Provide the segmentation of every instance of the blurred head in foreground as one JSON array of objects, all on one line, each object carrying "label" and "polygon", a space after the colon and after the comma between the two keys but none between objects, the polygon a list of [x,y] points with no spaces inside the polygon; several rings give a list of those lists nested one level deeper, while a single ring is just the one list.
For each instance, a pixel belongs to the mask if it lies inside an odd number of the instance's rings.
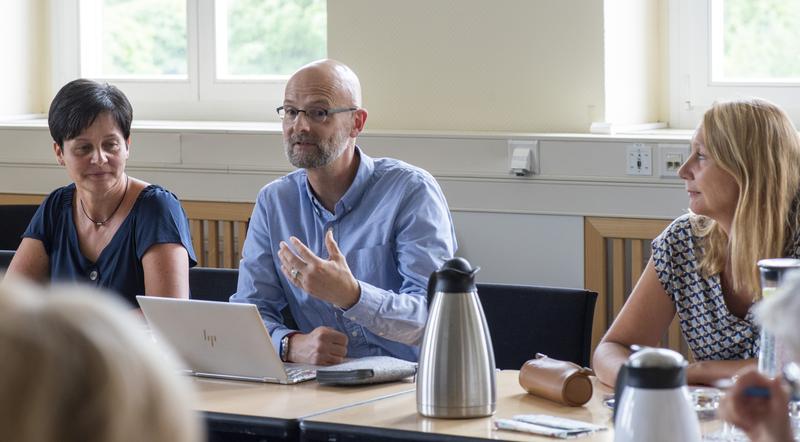
[{"label": "blurred head in foreground", "polygon": [[190,390],[178,374],[174,357],[167,351],[159,351],[125,306],[108,296],[97,296],[92,288],[68,286],[43,289],[7,277],[0,285],[0,412],[0,440],[31,441],[194,441],[202,439],[200,420],[190,408]]}]

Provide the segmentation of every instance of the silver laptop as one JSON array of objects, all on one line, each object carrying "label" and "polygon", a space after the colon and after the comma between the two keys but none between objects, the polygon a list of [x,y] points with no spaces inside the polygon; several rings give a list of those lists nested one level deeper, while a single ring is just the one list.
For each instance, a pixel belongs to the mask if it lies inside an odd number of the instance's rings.
[{"label": "silver laptop", "polygon": [[269,334],[255,305],[195,300],[137,296],[137,300],[151,328],[156,330],[155,336],[160,336],[173,346],[184,361],[191,373],[198,376],[238,380],[292,384],[316,378],[316,366],[282,363],[272,344]]}]

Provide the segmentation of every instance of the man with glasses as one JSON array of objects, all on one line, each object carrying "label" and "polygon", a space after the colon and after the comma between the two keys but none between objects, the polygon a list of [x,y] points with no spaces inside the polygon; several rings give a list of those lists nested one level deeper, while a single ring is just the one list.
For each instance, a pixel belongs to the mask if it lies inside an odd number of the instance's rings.
[{"label": "man with glasses", "polygon": [[[370,158],[355,142],[364,127],[368,112],[361,105],[361,90],[358,78],[350,68],[334,60],[320,60],[298,70],[287,82],[283,105],[277,109],[283,123],[284,145],[287,157],[297,170],[265,186],[258,194],[243,250],[237,291],[230,301],[257,304],[282,360],[325,365],[342,362],[344,358],[384,355],[415,361],[427,318],[426,286],[430,274],[455,253],[457,245],[449,209],[440,188],[429,172],[390,158]],[[286,327],[280,312],[288,305],[298,329]]]}]

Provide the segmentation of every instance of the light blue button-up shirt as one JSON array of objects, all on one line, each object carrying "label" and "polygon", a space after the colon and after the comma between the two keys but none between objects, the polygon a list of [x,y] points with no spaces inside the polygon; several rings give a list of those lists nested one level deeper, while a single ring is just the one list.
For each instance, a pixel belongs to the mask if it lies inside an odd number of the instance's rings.
[{"label": "light blue button-up shirt", "polygon": [[[453,225],[446,201],[435,179],[426,171],[397,160],[386,158],[372,159],[356,147],[360,162],[355,180],[331,213],[318,202],[308,183],[306,170],[300,169],[266,185],[258,194],[243,249],[237,292],[231,298],[231,302],[251,303],[257,305],[277,351],[282,337],[294,331],[284,325],[280,312],[287,304],[301,332],[307,333],[320,326],[334,327],[348,336],[348,357],[386,355],[416,361],[427,318],[426,290],[429,276],[446,260],[454,256],[457,246]],[[286,279],[280,269],[279,244],[294,235],[319,257],[328,258],[324,237],[327,230],[333,230],[334,237],[361,289],[360,300],[346,311],[307,294]]]}]

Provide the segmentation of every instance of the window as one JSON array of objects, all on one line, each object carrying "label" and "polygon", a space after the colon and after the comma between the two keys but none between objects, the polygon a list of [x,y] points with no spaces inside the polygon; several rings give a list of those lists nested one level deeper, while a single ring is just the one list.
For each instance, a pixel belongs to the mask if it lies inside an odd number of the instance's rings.
[{"label": "window", "polygon": [[797,45],[800,40],[800,3],[796,0],[721,0],[711,2],[711,78],[714,83],[800,83],[800,50]]},{"label": "window", "polygon": [[324,1],[316,0],[295,1],[277,0],[216,0],[216,66],[217,78],[225,79],[242,78],[267,78],[288,76],[302,65],[325,56],[326,36],[326,17]]},{"label": "window", "polygon": [[53,5],[53,94],[65,83],[77,77],[85,77],[112,82],[120,87],[132,101],[137,117],[147,119],[196,119],[277,121],[277,117],[267,110],[279,106],[287,77],[297,68],[309,62],[326,56],[327,36],[326,0],[60,0]]},{"label": "window", "polygon": [[714,101],[756,96],[772,101],[786,110],[796,125],[800,124],[800,50],[797,45],[800,38],[800,2],[792,0],[672,0],[669,7],[670,109],[670,126],[680,128],[694,128]]},{"label": "window", "polygon": [[123,79],[186,79],[188,75],[187,13],[185,0],[83,0],[81,4],[81,30],[80,36],[81,58],[81,76],[96,78]]}]

